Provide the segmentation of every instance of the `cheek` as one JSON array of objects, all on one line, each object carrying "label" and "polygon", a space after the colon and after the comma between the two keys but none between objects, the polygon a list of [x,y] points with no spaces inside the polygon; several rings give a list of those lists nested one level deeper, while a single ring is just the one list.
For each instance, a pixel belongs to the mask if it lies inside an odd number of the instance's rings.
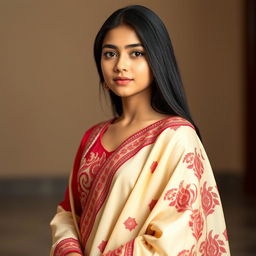
[{"label": "cheek", "polygon": [[153,76],[149,66],[148,63],[141,63],[137,65],[135,71],[138,77],[144,80],[145,81],[151,82],[153,80]]},{"label": "cheek", "polygon": [[151,75],[151,71],[149,66],[147,62],[142,62],[137,64],[135,69],[136,73],[138,73],[146,75]]},{"label": "cheek", "polygon": [[101,69],[104,77],[106,78],[106,76],[108,76],[110,72],[109,71],[109,66],[106,62],[102,61],[101,64]]},{"label": "cheek", "polygon": [[135,65],[134,66],[138,72],[142,72],[145,73],[149,71],[149,67],[147,63],[145,62],[140,62]]}]

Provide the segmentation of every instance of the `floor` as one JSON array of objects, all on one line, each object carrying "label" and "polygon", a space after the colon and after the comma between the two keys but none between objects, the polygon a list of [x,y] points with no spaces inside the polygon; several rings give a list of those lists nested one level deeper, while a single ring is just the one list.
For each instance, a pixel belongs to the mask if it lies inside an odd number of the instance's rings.
[{"label": "floor", "polygon": [[[63,187],[57,191],[50,190],[46,193],[38,193],[35,188],[35,193],[29,195],[26,193],[12,193],[5,195],[1,192],[0,201],[0,225],[1,229],[0,236],[0,255],[13,256],[44,256],[49,255],[50,239],[50,230],[48,224],[55,212],[56,206],[62,197]],[[226,218],[226,222],[229,233],[231,252],[232,256],[256,256],[256,199],[251,197],[246,196],[242,193],[242,189],[239,183],[224,179],[217,179],[224,209]]]}]

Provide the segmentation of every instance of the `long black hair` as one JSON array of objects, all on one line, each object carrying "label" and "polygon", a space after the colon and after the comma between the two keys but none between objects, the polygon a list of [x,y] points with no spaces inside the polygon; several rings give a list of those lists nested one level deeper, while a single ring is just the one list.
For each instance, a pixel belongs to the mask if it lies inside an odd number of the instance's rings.
[{"label": "long black hair", "polygon": [[[101,83],[103,85],[104,79],[101,67],[102,44],[105,36],[108,31],[122,24],[128,25],[134,29],[143,44],[153,76],[151,100],[151,105],[154,110],[160,113],[179,116],[184,118],[193,124],[200,138],[200,133],[191,117],[182,84],[180,73],[177,64],[172,45],[167,29],[162,21],[152,10],[140,5],[132,5],[117,10],[112,14],[109,17],[102,26],[97,35],[94,44],[94,56]],[[113,114],[120,116],[123,111],[121,98],[109,90],[110,98],[112,106]]]}]

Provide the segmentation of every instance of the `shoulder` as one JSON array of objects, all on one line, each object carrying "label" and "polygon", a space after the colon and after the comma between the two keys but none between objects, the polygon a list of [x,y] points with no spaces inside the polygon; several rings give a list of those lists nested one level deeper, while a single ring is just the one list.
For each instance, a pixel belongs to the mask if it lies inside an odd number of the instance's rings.
[{"label": "shoulder", "polygon": [[113,118],[111,119],[99,122],[93,125],[89,126],[89,128],[85,131],[83,136],[82,139],[82,143],[86,141],[89,137],[94,136],[100,132],[105,126],[106,125],[111,122],[112,122]]},{"label": "shoulder", "polygon": [[160,125],[160,129],[164,129],[168,128],[175,131],[181,128],[182,127],[189,127],[195,130],[194,126],[187,120],[181,117],[177,116],[171,116],[167,118],[163,120],[163,121]]},{"label": "shoulder", "polygon": [[187,147],[201,144],[201,142],[197,134],[194,126],[187,120],[181,117],[174,116],[174,117],[167,118],[165,121],[160,124],[159,128],[161,131],[161,136],[165,136],[167,140],[171,140],[172,142],[173,143],[181,145],[179,146]]},{"label": "shoulder", "polygon": [[112,122],[114,122],[112,121],[116,118],[112,118],[110,119],[106,119],[108,120],[101,121],[95,124],[90,126],[86,131],[86,133],[90,133],[97,130],[101,130],[104,126]]},{"label": "shoulder", "polygon": [[180,135],[187,136],[185,135],[189,136],[191,134],[196,134],[195,127],[187,120],[181,117],[176,116],[172,116],[162,120],[158,126],[157,129],[162,132],[169,134],[173,136],[182,136]]}]

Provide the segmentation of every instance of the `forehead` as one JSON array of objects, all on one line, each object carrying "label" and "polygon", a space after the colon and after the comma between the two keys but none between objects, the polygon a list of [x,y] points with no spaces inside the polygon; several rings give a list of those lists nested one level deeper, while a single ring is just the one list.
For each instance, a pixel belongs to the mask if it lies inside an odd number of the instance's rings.
[{"label": "forehead", "polygon": [[141,41],[133,28],[129,26],[125,25],[121,25],[119,26],[114,28],[108,31],[103,41],[103,44],[112,44],[120,47],[126,45],[130,44],[141,43]]}]

